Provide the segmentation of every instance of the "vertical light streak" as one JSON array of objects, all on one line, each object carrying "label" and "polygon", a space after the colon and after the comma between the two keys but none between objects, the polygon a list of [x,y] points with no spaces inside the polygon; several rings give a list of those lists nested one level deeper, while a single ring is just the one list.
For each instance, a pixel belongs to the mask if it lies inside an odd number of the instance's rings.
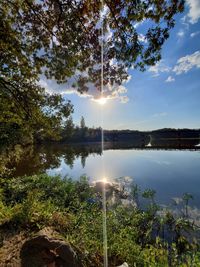
[{"label": "vertical light streak", "polygon": [[[102,183],[102,202],[103,214],[102,212],[103,218],[103,245],[104,263],[104,267],[108,267],[108,263],[107,246],[107,219],[106,200],[106,187],[105,189],[106,184],[104,183]],[[103,27],[104,21],[103,15],[104,17],[104,2],[105,1],[101,0],[101,98],[103,98],[104,94],[104,83],[103,85],[104,77],[104,31]],[[103,120],[103,104],[101,107],[101,142],[102,162],[102,171],[103,177],[101,178],[105,178],[104,169],[104,144],[104,139]]]}]

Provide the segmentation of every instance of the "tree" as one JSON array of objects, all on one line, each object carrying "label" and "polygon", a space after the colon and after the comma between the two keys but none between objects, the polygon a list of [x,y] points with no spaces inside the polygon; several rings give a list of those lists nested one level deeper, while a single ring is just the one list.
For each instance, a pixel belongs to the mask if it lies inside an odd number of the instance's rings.
[{"label": "tree", "polygon": [[85,129],[86,128],[85,121],[84,117],[82,115],[80,122],[80,127],[81,129]]},{"label": "tree", "polygon": [[11,143],[18,142],[23,144],[32,143],[34,140],[41,141],[45,139],[52,140],[58,140],[61,138],[61,134],[63,121],[69,117],[73,111],[73,107],[70,101],[64,100],[61,95],[50,95],[42,88],[34,83],[20,81],[20,83],[12,81],[7,82],[0,77],[0,128],[0,142],[5,143]]},{"label": "tree", "polygon": [[[14,79],[21,77],[31,79],[38,76],[44,68],[47,77],[56,79],[59,82],[65,82],[75,74],[74,86],[81,92],[87,91],[88,87],[88,82],[93,83],[99,90],[100,86],[100,73],[101,51],[100,39],[101,31],[99,25],[102,7],[101,0],[74,0],[70,1],[64,0],[1,0],[0,7],[0,29],[2,37],[0,43],[0,70],[4,77],[10,76]],[[145,70],[145,66],[153,65],[161,59],[161,48],[165,41],[169,36],[170,29],[173,28],[175,23],[174,18],[175,14],[183,11],[184,5],[184,0],[167,0],[163,1],[151,0],[118,0],[114,1],[110,0],[104,0],[104,32],[108,39],[104,41],[104,84],[121,84],[127,77],[127,68],[132,66],[141,70]],[[146,43],[142,42],[140,33],[138,31],[136,25],[147,20],[149,27],[144,36]]]},{"label": "tree", "polygon": [[82,115],[80,122],[80,139],[83,141],[86,137],[88,130],[88,128],[86,126],[84,117]]},{"label": "tree", "polygon": [[[54,79],[59,83],[66,83],[70,78],[74,86],[82,93],[88,90],[90,83],[100,90],[101,64],[101,43],[104,43],[104,80],[105,90],[110,90],[107,86],[119,85],[129,77],[127,71],[129,67],[138,68],[143,72],[147,66],[153,65],[161,59],[161,47],[169,36],[169,30],[175,26],[174,16],[178,13],[183,11],[184,5],[184,0],[167,0],[163,1],[151,0],[104,0],[103,10],[101,0],[74,0],[70,1],[64,0],[0,0],[0,7],[0,104],[2,112],[0,122],[4,137],[8,136],[13,131],[23,130],[22,136],[31,135],[41,139],[46,137],[59,139],[62,116],[66,117],[70,115],[73,109],[70,103],[65,101],[58,95],[50,96],[37,84],[42,73],[48,78]],[[147,19],[150,26],[142,38],[136,27],[137,23],[142,23]],[[101,33],[100,24],[102,24],[102,14],[104,14],[103,26],[105,39],[100,38]]]},{"label": "tree", "polygon": [[74,124],[71,116],[65,121],[64,126],[64,128],[62,132],[62,140],[68,140],[73,136],[74,130]]}]

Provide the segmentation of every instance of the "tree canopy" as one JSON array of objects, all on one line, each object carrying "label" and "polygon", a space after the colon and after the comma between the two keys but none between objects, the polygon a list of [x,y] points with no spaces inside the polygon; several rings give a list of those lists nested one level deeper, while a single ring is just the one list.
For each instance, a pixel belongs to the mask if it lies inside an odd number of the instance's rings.
[{"label": "tree canopy", "polygon": [[[110,0],[104,0],[103,16],[101,12],[102,8],[100,0],[74,0],[70,1],[64,0],[2,0],[0,6],[0,11],[1,25],[0,23],[1,37],[0,49],[1,57],[1,74],[10,76],[15,79],[18,76],[28,79],[36,77],[44,70],[48,78],[55,78],[58,82],[64,82],[77,73],[76,87],[81,91],[86,90],[86,82],[93,82],[98,88],[99,84],[100,69],[98,66],[101,60],[100,37],[100,28],[101,14],[104,19],[104,31],[106,38],[104,41],[104,73],[105,83],[121,83],[127,76],[127,67],[132,67],[144,70],[146,66],[155,64],[161,57],[161,48],[164,42],[169,36],[169,31],[175,24],[174,17],[176,13],[183,11],[184,5],[184,0],[165,0],[160,1],[154,0],[118,0],[114,1]],[[148,20],[148,28],[144,36],[146,42],[141,41],[141,36],[137,29],[137,24],[145,21]]]},{"label": "tree canopy", "polygon": [[61,137],[61,129],[63,124],[69,119],[71,114],[73,111],[73,107],[70,101],[64,100],[61,95],[50,95],[46,93],[43,88],[32,83],[27,83],[22,81],[18,84],[13,82],[6,82],[4,79],[0,78],[0,100],[1,98],[0,107],[0,141],[5,143],[15,141],[13,142],[32,143],[33,139],[40,141],[45,139],[54,140],[59,140]]},{"label": "tree canopy", "polygon": [[[59,96],[48,95],[38,84],[41,74],[45,74],[47,78],[53,79],[60,83],[64,83],[72,79],[74,87],[82,93],[88,90],[89,86],[93,84],[95,88],[100,89],[101,59],[101,43],[104,43],[104,85],[119,85],[128,78],[127,68],[138,68],[143,72],[147,66],[153,65],[161,59],[161,47],[169,36],[169,30],[175,26],[174,16],[178,13],[183,11],[184,5],[184,0],[164,0],[160,1],[154,0],[103,0],[104,7],[101,0],[1,0],[0,5],[0,84],[1,110],[2,110],[0,123],[10,120],[16,120],[19,125],[21,120],[26,121],[29,117],[33,122],[36,117],[38,125],[45,124],[42,120],[38,123],[38,118],[46,116],[46,121],[53,118],[52,126],[62,113],[69,116],[73,108]],[[148,29],[141,34],[138,29],[137,24],[148,22]],[[103,21],[104,39],[101,38],[101,25]],[[55,113],[54,107],[60,113]],[[40,116],[37,115],[40,109]]]}]

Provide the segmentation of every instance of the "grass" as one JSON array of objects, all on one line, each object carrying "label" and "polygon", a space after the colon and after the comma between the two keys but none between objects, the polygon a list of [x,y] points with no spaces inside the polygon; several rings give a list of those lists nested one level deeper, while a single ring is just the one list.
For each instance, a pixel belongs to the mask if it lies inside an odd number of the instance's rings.
[{"label": "grass", "polygon": [[[90,186],[86,177],[81,177],[79,181],[74,181],[69,178],[62,178],[59,176],[49,176],[45,174],[41,175],[27,176],[16,178],[0,178],[1,195],[0,200],[0,230],[7,229],[21,231],[34,232],[47,226],[53,227],[60,235],[74,246],[82,257],[83,266],[102,266],[103,259],[102,214],[101,195]],[[167,212],[163,215],[158,215],[159,206],[154,201],[155,190],[147,190],[140,194],[149,200],[149,206],[145,211],[133,205],[124,206],[119,199],[115,204],[107,203],[108,262],[109,260],[109,266],[117,266],[125,262],[132,266],[163,266],[200,266],[200,249],[195,236],[196,228],[191,224],[187,218],[175,218],[172,213]],[[134,194],[129,196],[133,201],[137,194],[134,187]]]}]

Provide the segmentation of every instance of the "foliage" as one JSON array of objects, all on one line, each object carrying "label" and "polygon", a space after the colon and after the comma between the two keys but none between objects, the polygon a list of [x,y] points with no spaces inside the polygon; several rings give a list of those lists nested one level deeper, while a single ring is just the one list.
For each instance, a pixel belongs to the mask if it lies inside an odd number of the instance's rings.
[{"label": "foliage", "polygon": [[40,141],[45,139],[54,140],[58,140],[61,138],[62,122],[67,120],[73,111],[73,107],[71,103],[65,100],[59,95],[48,95],[43,89],[31,82],[25,82],[21,80],[18,82],[10,80],[9,82],[1,77],[0,80],[0,119],[0,143],[19,143],[23,144],[32,143],[34,139]]},{"label": "foliage", "polygon": [[[101,155],[101,144],[97,144],[94,146],[93,144],[85,146],[84,144],[78,144],[71,145],[67,144],[63,145],[64,144],[59,142],[49,143],[34,145],[30,145],[25,147],[20,145],[15,145],[12,149],[5,147],[0,149],[0,177],[8,177],[26,175],[40,174],[45,172],[46,170],[54,168],[59,168],[62,159],[71,169],[75,161],[78,157],[81,161],[83,167],[84,166],[86,159],[91,153],[94,154]],[[78,141],[78,139],[75,140]],[[26,168],[23,167],[26,166]]]},{"label": "foliage", "polygon": [[[82,177],[77,181],[73,181],[69,178],[62,179],[58,176],[53,177],[43,174],[38,176],[29,176],[14,178],[5,178],[0,180],[0,184],[2,189],[0,203],[0,231],[6,226],[7,229],[16,229],[34,231],[47,226],[52,226],[65,238],[75,246],[80,253],[84,266],[102,266],[103,256],[103,250],[102,245],[103,241],[102,228],[102,202],[101,193],[95,190],[90,186],[86,177]],[[108,254],[109,266],[117,266],[121,264],[125,261],[131,266],[167,266],[197,266],[200,262],[200,253],[198,243],[195,239],[195,227],[183,218],[175,218],[172,213],[168,212],[161,216],[148,210],[142,210],[133,205],[124,206],[120,201],[112,205],[107,198],[107,223],[108,245]],[[150,197],[150,205],[152,205],[151,200],[153,190],[149,190],[147,195]],[[165,236],[161,235],[165,231]]]},{"label": "foliage", "polygon": [[69,207],[76,209],[80,203],[84,201],[89,197],[91,189],[90,188],[86,177],[81,177],[80,181],[74,182],[68,178],[61,179],[60,176],[56,176],[52,177],[45,174],[44,175],[36,176],[38,175],[20,177],[16,179],[17,178],[12,178],[5,180],[2,178],[0,181],[1,185],[4,189],[4,195],[8,203],[20,203],[27,198],[29,191],[37,190],[38,198],[43,201],[49,200],[53,203],[61,208]]},{"label": "foliage", "polygon": [[86,127],[85,122],[85,120],[83,116],[81,118],[80,124],[80,128],[83,129]]},{"label": "foliage", "polygon": [[69,141],[72,136],[73,136],[75,131],[75,127],[71,116],[65,121],[64,126],[62,130],[61,139],[63,141]]},{"label": "foliage", "polygon": [[[65,1],[63,0],[49,1],[21,0],[2,0],[0,6],[0,13],[2,38],[0,44],[1,55],[0,70],[4,77],[12,77],[15,81],[17,77],[30,78],[37,77],[44,69],[47,77],[53,78],[60,82],[65,82],[76,73],[77,79],[75,83],[78,89],[82,92],[87,90],[87,83],[92,82],[98,89],[100,86],[100,71],[101,49],[99,38],[101,31],[99,25],[102,13],[104,7],[104,33],[108,36],[105,43],[104,60],[104,70],[105,84],[121,84],[127,77],[127,73],[126,68],[132,66],[144,70],[146,66],[155,64],[161,57],[161,48],[164,42],[169,36],[170,29],[173,28],[175,23],[174,18],[175,14],[183,11],[184,5],[184,0],[172,1],[162,1],[150,0],[146,1],[120,0],[114,2],[110,0],[106,0],[103,7],[100,0]],[[138,31],[136,25],[145,21],[148,21],[149,28],[144,35],[145,42],[141,41],[141,35]],[[116,61],[116,65],[111,63]]]},{"label": "foliage", "polygon": [[[20,143],[24,144],[31,143],[35,140],[39,141],[46,140],[59,140],[62,135],[62,127],[65,123],[64,131],[66,139],[71,136],[73,128],[70,115],[73,111],[71,103],[65,100],[59,95],[48,95],[38,82],[42,75],[62,83],[72,80],[74,86],[82,93],[88,90],[89,84],[93,84],[95,88],[100,89],[100,77],[101,47],[100,42],[104,42],[104,83],[109,86],[118,85],[128,78],[127,67],[138,68],[143,71],[145,66],[154,65],[161,57],[161,47],[169,36],[170,29],[174,27],[174,16],[178,13],[183,11],[184,5],[184,0],[172,1],[162,1],[150,0],[146,1],[120,0],[114,2],[109,0],[104,1],[104,8],[99,0],[84,0],[80,1],[50,0],[45,1],[39,0],[0,0],[0,30],[1,34],[0,43],[0,143]],[[143,37],[145,42],[141,40],[141,35],[138,31],[136,25],[147,20],[149,27]],[[100,40],[101,31],[100,25],[104,13],[104,31],[107,40]]]}]

